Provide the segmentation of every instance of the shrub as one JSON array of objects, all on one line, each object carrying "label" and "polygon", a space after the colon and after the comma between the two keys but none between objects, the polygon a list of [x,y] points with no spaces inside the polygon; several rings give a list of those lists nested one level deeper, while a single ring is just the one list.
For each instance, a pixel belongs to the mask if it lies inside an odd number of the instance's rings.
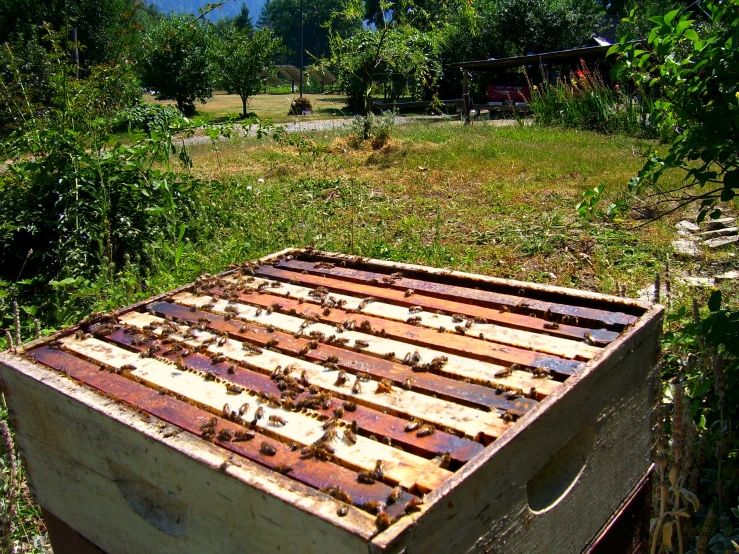
[{"label": "shrub", "polygon": [[654,107],[648,98],[622,86],[616,85],[612,87],[607,86],[599,72],[588,68],[582,59],[581,65],[570,77],[569,82],[562,80],[552,83],[545,82],[538,86],[531,86],[532,96],[530,105],[538,124],[577,128],[606,133],[621,133],[648,138],[656,138],[656,132],[651,116]]},{"label": "shrub", "polygon": [[383,147],[389,140],[393,129],[395,125],[395,113],[387,111],[380,116],[370,113],[365,116],[355,116],[351,123],[350,142],[353,147],[357,148],[364,142],[369,141],[373,149],[378,149]]},{"label": "shrub", "polygon": [[310,100],[306,97],[295,98],[291,103],[290,109],[287,115],[292,115],[297,116],[301,115],[305,112],[312,112],[312,104]]},{"label": "shrub", "polygon": [[185,120],[182,114],[176,107],[168,105],[150,104],[142,104],[137,106],[120,110],[114,116],[112,121],[114,132],[139,130],[148,133],[157,130],[165,132],[172,127],[178,127],[184,124]]}]

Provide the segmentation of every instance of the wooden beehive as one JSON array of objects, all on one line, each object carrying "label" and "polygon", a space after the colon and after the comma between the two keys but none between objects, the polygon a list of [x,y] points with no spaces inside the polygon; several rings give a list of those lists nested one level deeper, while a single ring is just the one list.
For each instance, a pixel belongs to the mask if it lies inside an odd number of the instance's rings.
[{"label": "wooden beehive", "polygon": [[92,316],[78,326],[0,356],[0,374],[35,498],[48,511],[106,552],[461,552],[470,550],[502,553],[577,552],[585,548],[648,469],[652,372],[658,351],[662,307],[592,293],[307,250],[287,250],[106,316]]}]

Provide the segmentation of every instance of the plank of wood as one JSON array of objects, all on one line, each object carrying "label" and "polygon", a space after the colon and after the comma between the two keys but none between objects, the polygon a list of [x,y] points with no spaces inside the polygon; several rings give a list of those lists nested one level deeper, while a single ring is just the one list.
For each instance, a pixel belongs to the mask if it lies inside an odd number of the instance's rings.
[{"label": "plank of wood", "polygon": [[[353,411],[347,411],[339,418],[349,425],[356,421],[360,434],[390,439],[392,444],[399,445],[405,450],[424,457],[432,458],[443,452],[448,452],[455,465],[460,466],[467,462],[484,448],[482,444],[439,430],[429,437],[418,438],[415,433],[404,432],[407,420],[357,404]],[[155,356],[179,363],[185,369],[209,373],[240,386],[258,395],[264,394],[280,398],[282,392],[274,381],[266,375],[240,365],[237,367],[228,361],[213,364],[211,359],[204,355],[193,353],[184,358],[180,358],[180,352],[167,353],[169,345],[163,345],[158,339],[152,339],[143,344],[134,344],[134,336],[122,330],[115,330],[106,340],[140,352],[146,351],[150,347],[160,347]],[[326,409],[322,409],[321,419],[326,420],[334,416],[334,412],[344,403],[338,398],[332,398]],[[294,398],[295,404],[311,396],[308,391]],[[173,304],[165,303],[168,307]]]},{"label": "plank of wood", "polygon": [[[498,363],[508,366],[515,364],[540,369],[565,378],[574,374],[583,366],[582,362],[562,358],[509,346],[500,345],[483,341],[476,338],[456,333],[439,333],[438,331],[367,315],[363,313],[354,314],[342,309],[333,309],[327,312],[316,306],[303,304],[298,300],[274,296],[270,293],[241,293],[238,298],[242,302],[252,304],[265,308],[280,306],[280,312],[300,312],[305,317],[333,325],[341,324],[353,319],[358,326],[366,321],[372,331],[379,335],[400,340],[404,343],[425,347],[432,346],[441,351],[479,360]],[[211,294],[221,292],[216,289]],[[444,340],[440,340],[440,334]]]},{"label": "plank of wood", "polygon": [[[391,380],[398,386],[406,384],[410,378],[412,389],[460,404],[488,410],[497,409],[519,416],[537,404],[534,400],[522,397],[515,400],[509,400],[497,389],[453,379],[435,373],[415,371],[409,366],[362,353],[322,343],[305,351],[305,347],[311,342],[308,338],[299,337],[276,330],[270,332],[264,327],[232,319],[227,321],[224,316],[199,310],[192,312],[189,308],[173,302],[157,302],[148,305],[147,309],[160,316],[167,316],[190,323],[198,323],[201,318],[208,318],[207,328],[217,332],[227,332],[230,337],[263,347],[277,339],[278,344],[271,347],[286,354],[296,356],[301,355],[307,360],[322,364],[328,360],[338,358],[337,366],[353,374],[363,372],[381,379],[386,378]],[[545,398],[544,391],[538,391],[537,399]]]},{"label": "plank of wood", "polygon": [[638,318],[636,316],[621,312],[612,312],[605,310],[538,300],[512,294],[507,294],[404,277],[390,282],[386,282],[387,274],[341,267],[327,268],[318,267],[312,262],[293,259],[276,263],[276,267],[324,275],[367,283],[381,283],[395,289],[421,291],[428,295],[463,302],[468,302],[496,307],[505,306],[511,309],[522,309],[542,315],[549,313],[555,316],[571,318],[590,323],[600,324],[618,330],[635,322]]},{"label": "plank of wood", "polygon": [[336,511],[342,504],[310,488],[260,466],[242,461],[225,450],[186,433],[176,433],[177,428],[88,388],[54,370],[6,353],[0,353],[0,376],[35,500],[109,554],[153,551],[164,554],[188,552],[309,552],[319,554],[329,548],[338,552],[367,552],[366,540],[377,532],[373,520],[354,507],[345,518],[336,518]]},{"label": "plank of wood", "polygon": [[[42,346],[29,353],[34,359],[47,366],[62,371],[92,387],[137,409],[145,406],[147,412],[196,436],[202,435],[201,425],[212,417],[211,413],[166,395],[160,394],[155,390],[119,375],[100,371],[98,366],[77,357],[67,352]],[[358,483],[357,474],[339,465],[310,458],[301,457],[300,452],[286,448],[284,444],[261,434],[253,440],[234,442],[222,439],[217,431],[213,443],[251,461],[277,471],[281,468],[290,467],[288,477],[316,489],[337,486],[349,494],[354,505],[360,508],[369,501],[386,502],[391,488],[383,483],[363,484]],[[392,517],[401,516],[404,507],[414,496],[404,491],[396,504],[388,506],[388,514]],[[217,416],[216,431],[227,429],[233,434],[244,430],[242,426]],[[275,456],[263,456],[259,450],[264,442],[275,449]]]},{"label": "plank of wood", "polygon": [[[331,278],[319,275],[289,271],[269,266],[261,266],[254,271],[257,276],[292,284],[298,287],[292,296],[302,297],[300,287],[323,287],[332,292],[337,299],[350,295],[370,297],[404,307],[423,307],[427,315],[436,315],[440,311],[447,314],[461,314],[471,319],[479,318],[493,324],[475,326],[491,340],[568,357],[577,357],[582,347],[584,360],[591,358],[601,350],[584,342],[586,332],[599,344],[607,344],[619,337],[616,332],[564,324],[555,325],[541,318],[493,309],[468,303],[457,302],[417,293],[406,297],[406,291]],[[439,319],[437,326],[444,325],[451,330],[456,324],[448,320],[448,315],[446,319]],[[396,313],[399,319],[405,321],[408,317],[408,310]],[[384,315],[374,313],[375,306],[369,304],[365,311],[374,315]],[[244,281],[239,276],[231,276],[225,279],[232,282]],[[273,293],[282,294],[281,289],[275,289]]]},{"label": "plank of wood", "polygon": [[[285,368],[291,366],[297,378],[304,371],[310,383],[331,392],[335,395],[378,410],[386,410],[392,413],[405,415],[464,433],[470,439],[487,442],[500,436],[510,425],[497,413],[483,411],[398,388],[389,393],[376,393],[377,383],[372,381],[363,384],[360,392],[356,394],[352,392],[350,384],[338,385],[336,372],[319,365],[269,350],[263,350],[261,355],[245,351],[240,342],[229,340],[222,345],[211,344],[206,347],[208,352],[223,355],[230,359],[271,373],[277,367]],[[141,328],[152,323],[162,323],[164,319],[148,314],[139,314],[131,313],[120,318],[123,323]],[[170,335],[191,347],[217,339],[218,335],[205,331],[191,331],[195,338],[188,340],[184,337],[185,326],[180,336]]]},{"label": "plank of wood", "polygon": [[[490,342],[512,346],[545,353],[569,359],[589,360],[596,356],[602,349],[582,342],[577,342],[547,335],[538,334],[486,323],[472,323],[466,332],[472,337]],[[440,326],[452,332],[456,326],[462,326],[466,323],[455,317],[456,311],[449,315],[424,310],[412,311],[405,307],[378,301],[376,296],[360,297],[334,293],[331,297],[335,302],[344,301],[342,308],[348,311],[356,311],[365,314],[406,323],[412,317],[417,325],[437,330]],[[278,288],[271,288],[269,293],[277,296],[301,299],[309,303],[322,305],[321,300],[316,298],[315,289],[286,283]],[[256,279],[251,285],[268,284],[272,281],[264,279]],[[237,278],[226,278],[226,282],[239,283]],[[363,300],[368,297],[376,300],[369,303]]]},{"label": "plank of wood", "polygon": [[[215,413],[221,413],[225,404],[232,404],[238,401],[238,396],[230,395],[223,384],[212,381],[206,381],[198,375],[180,370],[174,365],[150,358],[142,359],[137,354],[93,338],[79,340],[71,337],[61,339],[63,346],[70,351],[117,369],[132,364],[136,369],[130,370],[130,374],[157,388],[161,387],[174,393],[183,395]],[[408,491],[420,490],[426,492],[438,487],[451,473],[430,461],[359,436],[356,444],[352,445],[340,440],[333,443],[336,461],[356,470],[373,471],[377,460],[382,460],[386,468],[386,477],[391,483],[399,484]],[[307,446],[320,439],[324,432],[320,423],[311,417],[299,413],[273,408],[267,404],[263,404],[264,419],[258,421],[256,425],[261,432],[288,442],[295,442],[300,445]],[[270,415],[282,417],[289,422],[281,427],[268,425]],[[130,325],[135,321],[134,313],[124,315]]]},{"label": "plank of wood", "polygon": [[[653,404],[654,367],[658,354],[663,307],[655,306],[615,344],[610,346],[598,364],[590,363],[582,374],[565,383],[563,388],[522,419],[526,424],[513,429],[487,449],[485,454],[463,468],[451,479],[427,497],[428,511],[420,518],[402,523],[374,538],[370,552],[400,552],[406,547],[421,552],[429,550],[448,552],[486,551],[519,554],[534,552],[580,552],[650,467],[650,416]],[[582,453],[577,451],[582,439],[593,445]],[[549,494],[542,494],[541,484],[552,484]]]},{"label": "plank of wood", "polygon": [[[355,344],[358,339],[369,344],[360,351],[384,358],[392,354],[399,358],[418,352],[423,362],[429,362],[438,357],[444,356],[449,360],[439,371],[444,375],[466,379],[485,385],[507,390],[529,391],[533,389],[546,395],[550,394],[562,384],[552,380],[534,378],[530,372],[515,369],[507,376],[495,376],[507,368],[492,363],[470,359],[431,348],[421,346],[415,347],[403,342],[356,331],[344,331],[339,337],[349,339],[349,344]],[[265,326],[269,325],[288,333],[297,333],[303,329],[305,319],[276,312],[268,314],[262,308],[240,303],[234,304],[209,296],[195,296],[187,291],[174,296],[174,300],[181,305],[199,307],[213,302],[214,306],[211,311],[224,314],[226,307],[230,305],[236,312],[240,319]],[[328,337],[336,334],[336,329],[332,326],[320,323],[313,323],[304,332],[317,331]]]}]

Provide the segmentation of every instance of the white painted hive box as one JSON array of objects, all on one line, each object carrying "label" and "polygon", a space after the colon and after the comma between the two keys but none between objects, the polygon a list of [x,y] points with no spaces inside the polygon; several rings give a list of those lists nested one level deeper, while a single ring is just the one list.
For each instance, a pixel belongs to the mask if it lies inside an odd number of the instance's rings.
[{"label": "white painted hive box", "polygon": [[648,470],[653,371],[658,352],[663,307],[591,293],[308,250],[287,250],[193,284],[26,345],[18,354],[0,353],[0,375],[35,499],[48,511],[107,553],[156,552],[578,552],[584,549]]}]

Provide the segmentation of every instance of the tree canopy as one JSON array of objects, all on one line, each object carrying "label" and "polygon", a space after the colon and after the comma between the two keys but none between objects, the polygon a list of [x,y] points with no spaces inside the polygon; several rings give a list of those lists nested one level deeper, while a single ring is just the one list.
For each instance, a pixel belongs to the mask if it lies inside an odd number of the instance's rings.
[{"label": "tree canopy", "polygon": [[273,71],[274,57],[281,47],[281,40],[275,38],[273,32],[269,29],[264,29],[254,32],[232,26],[218,39],[214,54],[214,58],[217,69],[217,83],[225,89],[227,93],[239,95],[242,101],[242,116],[247,117],[247,101],[250,96],[257,94]]},{"label": "tree canopy", "polygon": [[[303,29],[305,54],[304,61],[308,65],[313,58],[323,58],[330,54],[329,39],[330,33],[347,36],[362,29],[361,19],[349,20],[335,17],[335,14],[343,10],[345,5],[345,0],[303,0]],[[300,39],[301,33],[300,0],[268,0],[261,12],[258,22],[259,27],[272,29],[277,37],[282,38],[284,45],[291,53],[285,57],[287,62],[297,66],[300,62]]]},{"label": "tree canopy", "polygon": [[168,99],[175,100],[180,111],[190,114],[195,112],[194,103],[196,99],[203,102],[212,95],[214,77],[209,52],[211,45],[211,34],[208,25],[190,16],[173,15],[154,24],[145,34],[143,48],[143,56],[140,62],[143,84],[154,90],[157,99]]}]

